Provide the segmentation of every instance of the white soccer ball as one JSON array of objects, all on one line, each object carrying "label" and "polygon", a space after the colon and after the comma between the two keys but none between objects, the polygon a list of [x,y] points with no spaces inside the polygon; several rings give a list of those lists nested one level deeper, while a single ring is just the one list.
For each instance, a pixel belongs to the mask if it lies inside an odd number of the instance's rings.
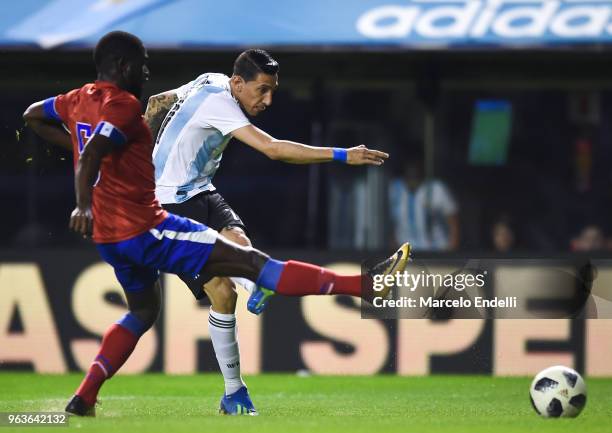
[{"label": "white soccer ball", "polygon": [[587,394],[586,385],[579,373],[572,369],[564,366],[552,366],[542,371],[536,375],[531,384],[530,390],[531,402],[536,412],[543,417],[576,417],[582,410],[586,403]]}]

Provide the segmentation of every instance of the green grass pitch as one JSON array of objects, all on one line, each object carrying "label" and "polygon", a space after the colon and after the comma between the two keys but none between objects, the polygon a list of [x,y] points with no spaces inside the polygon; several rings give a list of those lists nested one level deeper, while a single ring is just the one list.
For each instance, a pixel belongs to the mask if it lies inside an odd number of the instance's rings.
[{"label": "green grass pitch", "polygon": [[[221,375],[169,376],[157,373],[137,376],[118,376],[107,383],[102,390],[97,419],[72,418],[68,428],[49,427],[17,428],[0,427],[0,431],[32,432],[51,431],[121,432],[138,433],[163,431],[172,432],[290,432],[366,432],[370,433],[397,432],[556,432],[610,432],[612,417],[612,379],[587,379],[588,399],[584,412],[577,419],[541,419],[531,408],[528,397],[529,378],[495,378],[480,376],[446,376],[414,377],[383,376],[365,377],[298,377],[294,375],[268,374],[246,378],[254,402],[260,413],[260,417],[232,417],[218,415],[217,410],[222,388]],[[0,412],[15,411],[61,411],[81,378],[80,374],[58,376],[23,373],[0,373]]]}]

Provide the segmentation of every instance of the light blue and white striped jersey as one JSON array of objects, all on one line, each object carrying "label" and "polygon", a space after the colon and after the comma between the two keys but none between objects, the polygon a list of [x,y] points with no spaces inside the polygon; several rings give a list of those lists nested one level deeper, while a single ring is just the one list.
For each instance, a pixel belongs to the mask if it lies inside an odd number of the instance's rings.
[{"label": "light blue and white striped jersey", "polygon": [[178,100],[170,110],[161,126],[153,152],[153,159],[155,167],[156,193],[158,200],[163,204],[184,202],[198,193],[215,189],[211,181],[219,166],[224,150],[231,138],[231,132],[250,123],[242,111],[237,101],[231,94],[228,76],[216,73],[206,73],[177,90]]}]

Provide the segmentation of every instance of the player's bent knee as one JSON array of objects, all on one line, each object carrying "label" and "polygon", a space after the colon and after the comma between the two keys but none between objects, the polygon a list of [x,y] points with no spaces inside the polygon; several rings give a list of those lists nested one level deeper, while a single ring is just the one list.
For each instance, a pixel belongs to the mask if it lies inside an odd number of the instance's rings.
[{"label": "player's bent knee", "polygon": [[235,290],[235,286],[232,281],[228,278],[222,278],[218,293],[218,307],[222,308],[225,311],[217,311],[223,313],[232,313],[234,312],[237,300],[237,294]]},{"label": "player's bent knee", "polygon": [[211,302],[214,311],[221,313],[226,313],[230,314],[234,312],[237,300],[237,295],[234,284],[228,277],[219,277],[212,280],[205,286],[205,290]]},{"label": "player's bent knee", "polygon": [[218,277],[215,278],[205,285],[205,291],[216,298],[220,300],[229,300],[236,299],[237,297],[234,284],[230,278],[226,277]]},{"label": "player's bent knee", "polygon": [[151,290],[147,290],[136,292],[126,292],[128,307],[130,312],[140,323],[143,329],[143,332],[151,328],[158,319],[161,309],[161,286],[159,281],[156,281]]},{"label": "player's bent knee", "polygon": [[228,281],[228,284],[224,284],[221,293],[221,299],[226,302],[235,304],[237,300],[237,296],[238,296],[235,289],[235,286],[228,277],[223,279]]},{"label": "player's bent knee", "polygon": [[154,325],[158,318],[160,312],[160,308],[151,307],[151,308],[142,309],[130,311],[141,323],[144,330],[145,331],[149,329]]},{"label": "player's bent knee", "polygon": [[131,311],[141,323],[144,329],[147,330],[151,328],[155,323],[160,315],[161,307],[161,302],[159,298],[155,296],[151,296],[150,300],[144,305],[138,306],[137,308],[131,309]]}]

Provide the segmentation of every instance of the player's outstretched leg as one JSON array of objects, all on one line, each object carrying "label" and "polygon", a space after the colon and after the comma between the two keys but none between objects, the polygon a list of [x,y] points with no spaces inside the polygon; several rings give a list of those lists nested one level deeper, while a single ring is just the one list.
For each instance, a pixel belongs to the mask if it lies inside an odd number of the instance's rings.
[{"label": "player's outstretched leg", "polygon": [[289,296],[328,295],[348,295],[358,297],[370,302],[374,296],[386,298],[393,287],[392,285],[385,285],[382,291],[374,293],[371,287],[361,287],[365,283],[371,286],[370,276],[376,274],[387,275],[403,271],[410,259],[410,243],[405,243],[391,256],[367,271],[367,275],[359,275],[343,276],[324,268],[310,264],[296,261],[278,262],[271,260],[268,265],[270,271],[265,275],[260,276],[256,283],[257,288],[251,295],[246,306],[253,314],[261,314],[265,309],[272,296],[278,294]]},{"label": "player's outstretched leg", "polygon": [[[294,261],[283,262],[269,258],[266,254],[254,249],[241,247],[218,238],[207,263],[202,270],[202,275],[232,275],[244,277],[256,282],[257,288],[250,297],[247,306],[250,311],[259,315],[265,308],[271,296],[277,293],[288,296],[323,295],[347,295],[362,297],[362,275],[343,276],[324,268],[306,263]],[[406,243],[389,258],[374,267],[374,273],[390,274],[403,271],[410,258],[410,245]],[[377,296],[386,296],[392,287],[386,287],[384,291],[380,292]],[[366,294],[365,298],[369,299],[373,294]]]},{"label": "player's outstretched leg", "polygon": [[129,312],[107,330],[103,338],[100,349],[89,369],[86,376],[64,410],[70,414],[80,416],[95,416],[95,405],[99,391],[104,382],[113,376],[125,362],[133,351],[139,339],[156,321],[161,307],[161,289],[160,284],[157,280],[152,288],[146,289],[139,292],[126,292],[129,308]]}]

